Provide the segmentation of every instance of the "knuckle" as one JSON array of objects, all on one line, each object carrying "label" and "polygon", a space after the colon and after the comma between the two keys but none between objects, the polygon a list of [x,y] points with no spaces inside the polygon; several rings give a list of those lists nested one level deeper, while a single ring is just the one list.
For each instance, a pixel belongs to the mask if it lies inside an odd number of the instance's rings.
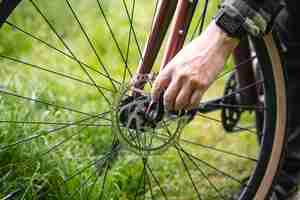
[{"label": "knuckle", "polygon": [[194,87],[198,88],[201,84],[198,78],[193,77],[189,79],[189,81],[192,87]]},{"label": "knuckle", "polygon": [[190,84],[192,88],[199,89],[200,89],[204,86],[202,85],[206,83],[202,82],[202,79],[194,77],[190,78],[188,83]]},{"label": "knuckle", "polygon": [[209,85],[209,79],[206,77],[202,77],[200,78],[192,78],[190,82],[191,82],[192,86],[198,89],[203,89],[208,87]]},{"label": "knuckle", "polygon": [[209,86],[209,82],[208,78],[204,77],[205,78],[201,78],[201,84],[203,88],[207,88]]},{"label": "knuckle", "polygon": [[178,70],[176,73],[176,77],[180,80],[184,80],[189,78],[189,76],[186,72],[182,70]]},{"label": "knuckle", "polygon": [[168,72],[164,71],[162,72],[161,72],[159,76],[158,75],[158,79],[161,81],[170,79],[169,78],[170,74]]}]

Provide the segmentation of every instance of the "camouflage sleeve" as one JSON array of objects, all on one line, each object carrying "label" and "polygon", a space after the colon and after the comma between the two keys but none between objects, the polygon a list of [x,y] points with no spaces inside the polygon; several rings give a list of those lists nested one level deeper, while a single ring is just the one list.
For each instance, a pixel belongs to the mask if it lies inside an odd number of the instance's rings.
[{"label": "camouflage sleeve", "polygon": [[280,0],[223,0],[221,4],[221,9],[225,9],[229,12],[233,13],[243,18],[244,20],[243,27],[247,33],[253,36],[257,37],[262,36],[269,32],[277,15],[283,6],[282,1]]}]

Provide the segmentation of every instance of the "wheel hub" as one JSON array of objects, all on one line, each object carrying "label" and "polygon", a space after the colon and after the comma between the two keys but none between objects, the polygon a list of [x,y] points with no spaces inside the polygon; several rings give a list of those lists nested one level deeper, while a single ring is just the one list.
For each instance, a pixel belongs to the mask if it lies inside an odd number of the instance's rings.
[{"label": "wheel hub", "polygon": [[139,131],[144,131],[148,129],[149,128],[156,128],[156,125],[163,119],[164,113],[164,109],[162,105],[158,103],[151,103],[151,98],[148,96],[141,96],[136,98],[132,96],[128,96],[128,97],[121,101],[119,112],[120,123],[125,127],[131,129]]},{"label": "wheel hub", "polygon": [[117,109],[114,115],[115,121],[114,125],[115,125],[117,134],[121,142],[131,150],[138,154],[145,156],[145,155],[158,154],[162,153],[175,143],[176,143],[187,121],[186,115],[179,115],[174,113],[172,114],[165,111],[162,102],[162,98],[159,103],[152,103],[150,95],[141,95],[136,97],[128,95],[131,91],[127,88],[118,99],[116,106]]}]

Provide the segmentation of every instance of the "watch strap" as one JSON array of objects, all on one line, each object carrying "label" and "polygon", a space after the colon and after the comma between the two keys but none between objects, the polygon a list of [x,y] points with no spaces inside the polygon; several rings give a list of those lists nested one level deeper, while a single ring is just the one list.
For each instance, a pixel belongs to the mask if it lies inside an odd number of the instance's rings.
[{"label": "watch strap", "polygon": [[227,33],[230,37],[241,38],[247,34],[247,33],[243,26],[245,20],[242,16],[235,12],[233,12],[229,9],[225,7],[221,7],[218,13],[214,18],[216,23],[223,31]]}]

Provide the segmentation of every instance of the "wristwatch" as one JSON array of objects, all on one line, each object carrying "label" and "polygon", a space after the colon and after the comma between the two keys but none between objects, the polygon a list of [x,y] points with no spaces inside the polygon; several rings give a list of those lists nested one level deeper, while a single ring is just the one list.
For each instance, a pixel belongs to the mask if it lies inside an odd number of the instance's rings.
[{"label": "wristwatch", "polygon": [[216,16],[214,18],[215,22],[222,30],[228,34],[228,36],[241,39],[242,37],[247,35],[247,31],[244,29],[243,25],[245,21],[245,18],[237,13],[233,10],[228,7],[221,7],[218,12]]}]

